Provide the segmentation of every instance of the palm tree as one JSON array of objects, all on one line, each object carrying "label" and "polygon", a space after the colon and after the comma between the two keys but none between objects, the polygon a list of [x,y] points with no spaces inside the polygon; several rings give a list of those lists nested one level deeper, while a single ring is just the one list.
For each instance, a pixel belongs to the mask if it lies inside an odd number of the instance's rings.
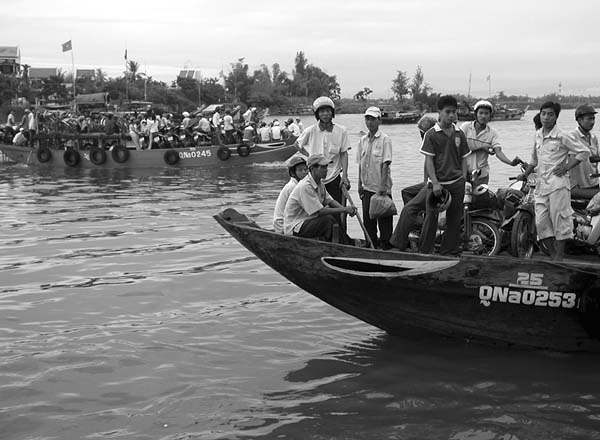
[{"label": "palm tree", "polygon": [[129,74],[134,81],[138,79],[139,79],[138,71],[139,71],[140,66],[138,62],[132,60],[127,62],[127,66]]}]

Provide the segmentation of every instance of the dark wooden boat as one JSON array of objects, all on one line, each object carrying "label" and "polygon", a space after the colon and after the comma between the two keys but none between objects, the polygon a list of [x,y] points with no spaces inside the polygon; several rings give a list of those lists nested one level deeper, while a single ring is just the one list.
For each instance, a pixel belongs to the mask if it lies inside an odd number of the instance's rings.
[{"label": "dark wooden boat", "polygon": [[136,150],[131,142],[123,142],[120,136],[89,135],[73,135],[60,138],[65,142],[42,143],[34,147],[16,146],[0,142],[0,151],[12,161],[25,165],[55,168],[133,168],[172,167],[230,167],[284,161],[297,151],[294,145],[295,138],[290,138],[284,141],[261,144],[209,145],[179,148],[159,148]]},{"label": "dark wooden boat", "polygon": [[382,111],[381,120],[381,124],[408,124],[417,123],[421,117],[423,113],[419,111],[404,112],[390,111]]},{"label": "dark wooden boat", "polygon": [[232,209],[226,209],[213,218],[245,247],[272,268],[296,285],[333,306],[363,321],[394,335],[429,332],[436,334],[539,349],[600,352],[600,262],[569,261],[558,263],[549,261],[516,259],[511,257],[463,255],[459,258],[368,249],[282,235],[260,228],[245,216]]}]

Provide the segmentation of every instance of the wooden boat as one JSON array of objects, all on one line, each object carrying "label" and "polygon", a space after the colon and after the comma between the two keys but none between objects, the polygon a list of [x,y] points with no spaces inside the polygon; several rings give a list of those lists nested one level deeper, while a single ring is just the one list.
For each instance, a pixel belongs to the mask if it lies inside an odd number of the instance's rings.
[{"label": "wooden boat", "polygon": [[[525,109],[509,108],[505,106],[500,106],[495,108],[490,120],[493,121],[498,121],[521,120],[529,108],[529,105]],[[457,108],[457,117],[459,121],[471,121],[475,119],[474,111],[468,103],[462,101]]]},{"label": "wooden boat", "polygon": [[421,117],[423,113],[419,111],[404,112],[388,111],[382,111],[381,122],[383,124],[408,124],[417,123]]},{"label": "wooden boat", "polygon": [[555,263],[548,260],[526,260],[510,257],[465,255],[455,258],[440,256],[369,249],[282,235],[260,228],[245,216],[232,209],[227,209],[214,216],[217,222],[245,247],[272,268],[296,285],[333,306],[363,321],[394,335],[428,332],[442,335],[531,348],[564,351],[585,351],[600,352],[600,262],[569,261]]},{"label": "wooden boat", "polygon": [[31,166],[70,168],[138,168],[161,167],[227,167],[284,161],[297,151],[293,144],[296,138],[290,138],[284,141],[258,144],[210,145],[163,149],[159,148],[136,150],[132,143],[124,143],[119,136],[95,135],[71,135],[67,141],[51,144],[40,142],[41,146],[31,147],[16,146],[0,142],[0,151],[14,162]]}]

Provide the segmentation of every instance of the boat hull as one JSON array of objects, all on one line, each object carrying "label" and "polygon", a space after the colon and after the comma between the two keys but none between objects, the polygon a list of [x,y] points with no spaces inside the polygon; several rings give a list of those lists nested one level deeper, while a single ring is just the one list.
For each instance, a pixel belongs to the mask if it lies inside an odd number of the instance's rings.
[{"label": "boat hull", "polygon": [[322,242],[277,234],[259,228],[236,211],[229,209],[214,216],[218,223],[251,252],[294,284],[333,306],[391,334],[404,335],[416,332],[431,332],[442,335],[504,344],[562,351],[587,351],[600,352],[600,264],[578,262],[555,264],[548,261],[522,260],[506,257],[464,256],[457,258],[369,249]]},{"label": "boat hull", "polygon": [[[129,157],[123,162],[116,161],[109,150],[106,150],[106,161],[101,164],[94,164],[90,158],[90,150],[80,150],[80,161],[72,167],[66,163],[64,156],[66,149],[51,149],[51,158],[46,162],[40,162],[37,148],[21,147],[0,143],[0,150],[12,161],[30,166],[49,168],[90,168],[94,169],[167,167],[172,168],[205,167],[231,167],[274,162],[281,162],[286,160],[297,151],[291,139],[286,142],[277,142],[266,144],[256,144],[251,147],[250,152],[247,156],[238,155],[237,146],[228,147],[230,155],[225,161],[219,158],[218,149],[223,147],[215,146],[144,150],[128,149]],[[166,158],[167,151],[175,151],[178,160],[174,164],[172,158]]]}]

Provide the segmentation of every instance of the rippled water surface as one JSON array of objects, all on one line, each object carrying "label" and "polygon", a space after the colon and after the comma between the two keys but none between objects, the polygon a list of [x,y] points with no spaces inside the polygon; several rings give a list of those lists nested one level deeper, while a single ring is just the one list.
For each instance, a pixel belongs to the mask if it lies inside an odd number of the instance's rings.
[{"label": "rippled water surface", "polygon": [[[211,215],[226,207],[234,207],[268,227],[276,195],[287,179],[282,163],[231,170],[182,170],[42,172],[15,165],[0,165],[0,439],[165,439],[300,438],[502,440],[529,439],[600,439],[600,357],[510,350],[451,340],[393,338],[330,307],[292,285],[246,251],[214,222]],[[400,188],[419,181],[423,169],[416,125],[382,127],[394,141],[394,199],[400,200]],[[507,155],[530,156],[533,111],[522,121],[497,123]],[[492,158],[492,186],[505,185],[517,171]],[[359,115],[340,115],[337,121],[348,126],[354,146],[363,123]],[[571,127],[572,111],[561,116],[562,127]],[[360,237],[360,227],[351,220],[350,233]],[[351,178],[356,188],[356,164],[351,160]]]}]

